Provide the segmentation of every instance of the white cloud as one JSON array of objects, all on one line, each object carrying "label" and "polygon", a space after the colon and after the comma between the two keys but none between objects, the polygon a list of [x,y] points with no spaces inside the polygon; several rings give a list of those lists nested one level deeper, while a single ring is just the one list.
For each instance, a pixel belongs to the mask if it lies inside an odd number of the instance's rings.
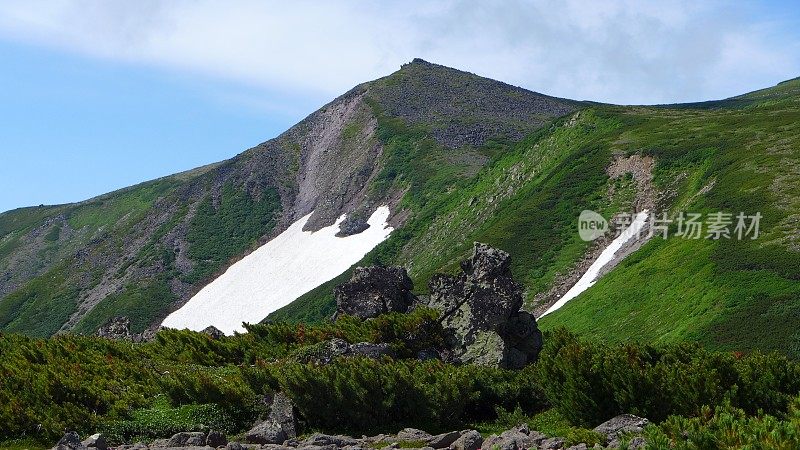
[{"label": "white cloud", "polygon": [[768,24],[750,22],[747,11],[736,11],[737,3],[703,3],[688,1],[639,2],[541,1],[478,2],[467,1],[343,2],[186,1],[12,0],[0,3],[0,36],[108,59],[219,78],[272,91],[331,97],[358,83],[387,74],[416,56],[554,95],[620,103],[644,103],[690,101],[725,97],[765,86],[800,72],[797,42],[783,42]]}]

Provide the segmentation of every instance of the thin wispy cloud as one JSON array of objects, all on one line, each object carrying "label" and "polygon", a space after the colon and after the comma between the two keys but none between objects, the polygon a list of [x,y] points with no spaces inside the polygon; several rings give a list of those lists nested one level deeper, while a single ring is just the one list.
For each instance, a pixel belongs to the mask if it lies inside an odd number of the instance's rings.
[{"label": "thin wispy cloud", "polygon": [[520,1],[488,2],[450,1],[434,3],[419,1],[390,2],[136,1],[61,0],[51,1],[11,0],[0,4],[0,37],[62,49],[100,58],[223,79],[251,87],[331,97],[363,81],[390,73],[415,56],[559,96],[622,103],[653,103],[687,101],[726,97],[797,75],[800,69],[797,41],[752,18],[741,3],[676,1],[642,2]]}]

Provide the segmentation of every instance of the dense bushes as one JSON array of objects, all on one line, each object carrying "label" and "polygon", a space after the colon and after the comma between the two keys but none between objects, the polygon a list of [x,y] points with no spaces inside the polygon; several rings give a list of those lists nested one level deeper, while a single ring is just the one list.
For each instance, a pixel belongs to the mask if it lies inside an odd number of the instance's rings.
[{"label": "dense bushes", "polygon": [[[764,413],[785,419],[792,400],[800,391],[800,365],[776,355],[753,354],[745,356],[707,351],[695,345],[651,346],[589,344],[562,330],[548,333],[539,363],[520,371],[446,364],[440,361],[419,361],[413,358],[418,350],[442,344],[434,312],[423,308],[410,314],[389,314],[367,322],[345,317],[337,322],[312,326],[269,324],[249,326],[250,333],[216,339],[199,332],[163,330],[152,343],[140,344],[77,336],[63,336],[42,340],[0,333],[0,439],[28,437],[51,441],[68,427],[84,434],[104,429],[115,440],[168,435],[174,431],[215,427],[230,433],[241,432],[266,411],[261,396],[278,390],[286,393],[296,404],[308,429],[357,434],[387,432],[410,426],[433,431],[464,428],[480,423],[502,422],[507,427],[552,407],[567,421],[567,432],[580,431],[570,425],[593,426],[620,413],[634,413],[668,425],[678,420],[667,416],[700,417],[704,422],[680,422],[682,428],[696,426],[698,436],[714,424]],[[342,358],[327,365],[303,361],[295,355],[334,337],[352,342],[390,342],[399,359]],[[731,415],[712,420],[707,406],[727,405]],[[777,429],[768,417],[736,426]],[[675,427],[662,429],[660,439],[674,439]]]},{"label": "dense bushes", "polygon": [[681,344],[664,347],[632,345],[609,346],[583,343],[565,331],[561,330],[549,334],[546,346],[537,365],[538,374],[547,398],[560,413],[574,423],[593,426],[618,414],[633,413],[660,422],[670,415],[694,416],[700,413],[704,405],[717,405],[728,402],[752,414],[761,409],[768,412],[777,413],[786,411],[790,400],[800,392],[800,367],[782,356],[754,354],[737,360],[734,354],[710,352],[691,344]]},{"label": "dense bushes", "polygon": [[541,411],[547,406],[530,370],[517,372],[491,368],[468,366],[454,366],[435,361],[402,360],[398,361],[379,361],[363,358],[346,358],[329,365],[302,364],[298,363],[260,368],[252,373],[250,379],[274,389],[279,389],[291,397],[311,428],[356,434],[386,432],[408,427],[416,427],[433,431],[463,427],[467,423],[495,418],[496,407],[520,408],[529,414]]},{"label": "dense bushes", "polygon": [[781,449],[792,450],[800,448],[800,397],[795,402],[788,415],[782,419],[771,415],[759,414],[755,416],[748,416],[744,410],[725,405],[714,408],[704,407],[698,417],[690,418],[671,416],[658,427],[651,427],[646,430],[646,437],[648,441],[648,449],[657,450],[707,450],[741,448],[777,450]]}]

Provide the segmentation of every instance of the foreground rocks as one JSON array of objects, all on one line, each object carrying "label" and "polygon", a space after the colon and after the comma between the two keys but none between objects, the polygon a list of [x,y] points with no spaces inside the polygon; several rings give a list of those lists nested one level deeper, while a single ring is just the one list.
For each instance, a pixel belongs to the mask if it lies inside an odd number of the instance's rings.
[{"label": "foreground rocks", "polygon": [[[602,434],[607,437],[607,443],[611,448],[615,448],[619,446],[623,437],[629,434],[640,434],[649,423],[648,419],[629,414],[624,414],[613,418],[595,427],[594,431]],[[642,438],[635,438],[629,444],[630,449],[644,448],[644,442]]]},{"label": "foreground rocks", "polygon": [[[138,444],[115,447],[121,450],[209,449],[216,448],[230,450],[356,450],[410,448],[434,450],[442,449],[453,450],[476,450],[481,449],[504,450],[549,449],[580,450],[589,448],[616,449],[621,445],[621,438],[627,435],[640,433],[649,422],[645,419],[630,415],[617,416],[594,429],[608,438],[606,445],[587,446],[584,442],[567,447],[564,437],[548,437],[523,425],[485,438],[476,430],[455,431],[434,435],[418,429],[406,428],[393,435],[382,434],[377,436],[356,438],[348,436],[314,433],[301,440],[296,435],[296,419],[290,403],[285,399],[275,396],[269,419],[259,425],[269,424],[261,428],[270,429],[271,435],[281,434],[284,439],[277,442],[251,442],[249,437],[253,430],[247,434],[249,443],[228,442],[222,434],[213,431],[178,433],[168,439],[157,440],[150,444]],[[94,435],[82,443],[76,433],[70,432],[61,439],[55,448],[59,450],[74,450],[107,449],[101,435]],[[629,449],[644,449],[645,442],[641,437],[633,437],[628,444]],[[102,442],[103,446],[89,446],[90,442]]]},{"label": "foreground rocks", "polygon": [[281,444],[288,440],[296,438],[298,425],[296,412],[294,406],[289,398],[284,393],[278,393],[270,398],[265,399],[270,405],[270,411],[267,419],[257,424],[245,434],[245,441],[252,444]]},{"label": "foreground rocks", "polygon": [[335,288],[335,294],[337,305],[337,314],[345,314],[365,319],[375,317],[390,312],[407,312],[416,301],[416,297],[412,294],[413,284],[405,269],[401,267],[359,267],[355,269],[350,281]]},{"label": "foreground rocks", "polygon": [[[434,275],[429,282],[430,295],[427,304],[441,312],[441,322],[446,332],[449,359],[453,362],[489,365],[517,369],[535,361],[542,346],[542,335],[532,314],[521,310],[523,303],[523,287],[513,279],[510,269],[510,254],[481,243],[475,243],[472,256],[461,263],[462,273],[456,276],[441,274]],[[389,312],[406,312],[420,301],[412,294],[413,284],[405,269],[400,267],[358,267],[350,281],[336,288],[337,315],[344,314],[367,319]]]},{"label": "foreground rocks", "polygon": [[442,311],[442,323],[447,333],[448,344],[452,348],[454,356],[459,362],[497,366],[505,368],[520,368],[536,360],[542,347],[542,335],[533,316],[529,313],[521,310],[523,303],[523,287],[513,279],[510,269],[510,254],[481,243],[474,243],[473,256],[461,263],[462,273],[456,276],[440,274],[434,275],[429,282],[430,297],[428,305]]}]

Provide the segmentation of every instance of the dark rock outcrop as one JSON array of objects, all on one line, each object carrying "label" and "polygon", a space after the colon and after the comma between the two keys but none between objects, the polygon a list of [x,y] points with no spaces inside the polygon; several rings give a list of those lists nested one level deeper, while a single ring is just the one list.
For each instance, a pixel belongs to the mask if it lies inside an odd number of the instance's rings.
[{"label": "dark rock outcrop", "polygon": [[217,431],[211,430],[206,437],[206,446],[214,448],[224,447],[228,442],[226,436],[222,433]]},{"label": "dark rock outcrop", "polygon": [[297,419],[294,406],[289,398],[284,393],[277,393],[270,398],[266,399],[270,406],[270,412],[267,419],[257,424],[245,434],[245,438],[248,443],[257,444],[283,444],[287,439],[297,438]]},{"label": "dark rock outcrop", "polygon": [[519,309],[523,306],[523,287],[514,280],[510,270],[510,254],[481,243],[475,243],[472,257],[462,262],[462,273],[456,276],[441,274],[434,275],[429,282],[430,296],[429,305],[442,311],[442,323],[447,333],[448,343],[453,350],[454,356],[459,362],[498,366],[508,368],[520,368],[531,362],[535,361],[542,346],[542,336],[532,315]]},{"label": "dark rock outcrop", "polygon": [[370,225],[366,221],[363,217],[351,214],[347,216],[345,220],[340,223],[339,227],[340,231],[335,235],[338,237],[344,237],[353,235],[358,234],[368,229]]},{"label": "dark rock outcrop", "polygon": [[363,319],[375,317],[390,312],[407,312],[410,306],[415,303],[416,297],[412,294],[413,284],[405,269],[401,267],[383,267],[374,266],[356,268],[350,281],[337,287],[335,291],[337,306],[337,315],[344,314],[358,317]]},{"label": "dark rock outcrop", "polygon": [[130,329],[130,318],[122,316],[118,316],[111,319],[97,330],[96,335],[105,338],[119,340],[132,340],[132,335]]},{"label": "dark rock outcrop", "polygon": [[213,326],[209,326],[204,329],[201,332],[208,335],[209,336],[213,339],[216,340],[221,338],[225,336],[223,332],[217,328]]}]

